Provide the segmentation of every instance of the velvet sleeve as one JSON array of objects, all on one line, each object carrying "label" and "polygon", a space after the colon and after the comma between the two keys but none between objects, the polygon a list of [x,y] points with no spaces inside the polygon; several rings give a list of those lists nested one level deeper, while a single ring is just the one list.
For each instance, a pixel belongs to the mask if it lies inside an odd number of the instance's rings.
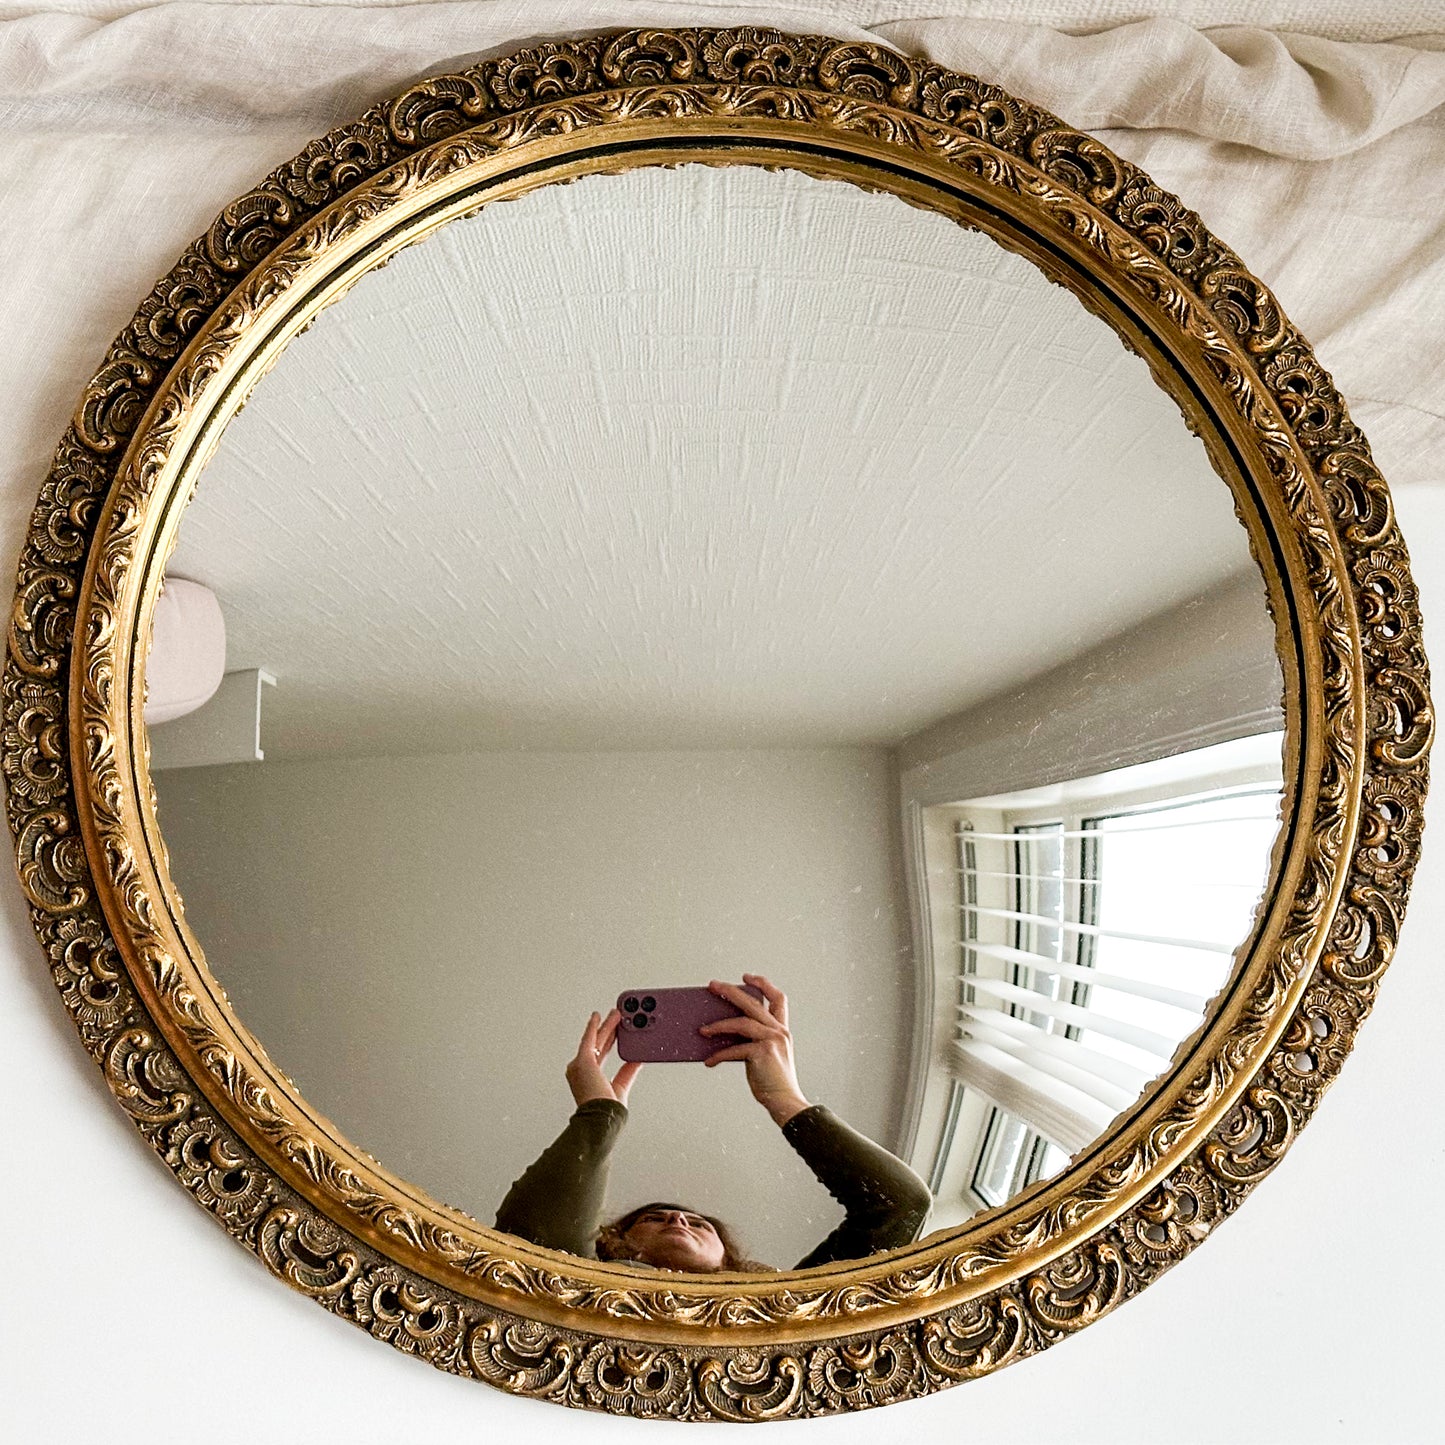
[{"label": "velvet sleeve", "polygon": [[595,1257],[595,1242],[602,1220],[611,1151],[627,1118],[627,1109],[613,1099],[596,1099],[579,1105],[561,1134],[511,1187],[498,1210],[495,1227],[532,1243],[584,1257]]},{"label": "velvet sleeve", "polygon": [[800,1268],[858,1258],[912,1242],[921,1230],[932,1204],[932,1196],[925,1182],[897,1157],[856,1131],[823,1106],[813,1106],[794,1116],[782,1129],[786,1139],[845,1211],[844,1221],[795,1267]]}]

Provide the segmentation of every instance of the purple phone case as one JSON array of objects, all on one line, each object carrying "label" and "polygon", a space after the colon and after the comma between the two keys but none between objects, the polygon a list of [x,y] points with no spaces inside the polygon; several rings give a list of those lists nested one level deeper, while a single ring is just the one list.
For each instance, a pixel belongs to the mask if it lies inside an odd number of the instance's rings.
[{"label": "purple phone case", "polygon": [[[740,1037],[728,1035],[704,1036],[697,1031],[705,1024],[740,1016],[734,1005],[701,987],[626,990],[618,996],[616,1006],[623,1016],[617,1032],[617,1050],[622,1061],[657,1062],[704,1062],[713,1052],[742,1041]],[[751,985],[744,990],[761,1001],[764,995]],[[635,1022],[640,1016],[648,1021],[641,1027]],[[650,1000],[653,1008],[644,1007]]]}]

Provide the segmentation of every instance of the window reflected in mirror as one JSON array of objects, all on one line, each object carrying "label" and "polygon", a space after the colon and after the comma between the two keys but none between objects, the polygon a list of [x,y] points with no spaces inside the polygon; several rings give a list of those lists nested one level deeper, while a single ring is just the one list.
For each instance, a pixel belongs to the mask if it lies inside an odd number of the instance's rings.
[{"label": "window reflected in mirror", "polygon": [[1273,732],[1184,752],[1160,760],[1051,786],[932,807],[915,837],[940,856],[917,859],[914,872],[929,881],[925,907],[935,928],[957,930],[935,973],[933,1012],[948,1040],[925,1067],[923,1114],[942,1114],[934,1137],[921,1139],[913,1163],[924,1168],[935,1197],[933,1228],[953,1226],[1057,1173],[1096,1139],[1169,1067],[1230,977],[1234,956],[1251,931],[1280,823],[1283,733]]}]

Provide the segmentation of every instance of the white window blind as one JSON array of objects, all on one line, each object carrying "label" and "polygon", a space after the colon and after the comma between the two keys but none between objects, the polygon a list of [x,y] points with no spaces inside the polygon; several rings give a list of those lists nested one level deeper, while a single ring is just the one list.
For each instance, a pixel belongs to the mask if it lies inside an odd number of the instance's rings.
[{"label": "white window blind", "polygon": [[1280,787],[1267,768],[1261,780],[1217,786],[1203,773],[1145,797],[1099,794],[1071,806],[1007,806],[1009,800],[989,800],[973,823],[961,804],[957,832],[960,962],[957,1025],[949,1064],[958,1083],[990,1100],[996,1111],[975,1170],[975,1191],[988,1198],[988,1178],[1005,1172],[998,1151],[1009,1150],[1017,1173],[1061,1163],[1100,1135],[1169,1065],[1181,1044],[1200,1026],[1211,1000],[1229,979],[1235,952],[1250,932],[1278,826]]}]

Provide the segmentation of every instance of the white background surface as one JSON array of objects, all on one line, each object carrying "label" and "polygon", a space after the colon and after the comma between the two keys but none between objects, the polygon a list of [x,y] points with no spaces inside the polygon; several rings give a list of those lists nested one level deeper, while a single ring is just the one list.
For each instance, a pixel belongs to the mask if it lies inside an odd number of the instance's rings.
[{"label": "white background surface", "polygon": [[[1281,1168],[1211,1242],[1161,1282],[1077,1339],[988,1379],[884,1413],[774,1427],[779,1438],[1041,1441],[1395,1441],[1440,1439],[1438,1220],[1445,1170],[1438,1104],[1445,925],[1445,790],[1439,790],[1401,950],[1343,1078]],[[653,1439],[682,1429],[567,1413],[436,1374],[332,1318],[277,1284],[180,1193],[114,1105],[63,1015],[12,884],[0,911],[0,1084],[6,1100],[5,1295],[0,1343],[7,1422],[15,1439],[177,1441],[249,1435],[257,1440]],[[160,78],[131,128],[75,105],[40,128],[33,155],[9,132],[0,259],[5,264],[3,534],[12,557],[48,451],[104,342],[126,318],[145,284],[224,199],[311,134],[399,83],[397,67],[333,44],[331,70],[307,57],[326,94],[316,110],[267,129],[256,76],[287,52],[282,39],[271,53],[211,50],[259,100],[251,117],[264,138],[242,148],[215,118],[156,141],[168,172],[137,162],[136,131],[164,107],[177,48],[148,50]],[[1190,199],[1280,292],[1369,424],[1393,480],[1428,619],[1445,617],[1445,485],[1431,437],[1439,434],[1439,278],[1430,279],[1441,226],[1417,147],[1383,141],[1322,169],[1224,144],[1154,131],[1129,149]],[[6,97],[46,84],[47,52],[29,31],[3,51]],[[1301,220],[1320,200],[1381,177],[1380,204],[1321,225]],[[1382,7],[1402,19],[1392,34],[1442,27],[1438,6]],[[1068,72],[1050,95],[1046,73],[1032,92],[1063,110],[1079,72]],[[1403,294],[1417,298],[1404,329],[1372,324]],[[1403,235],[1426,238],[1424,259],[1406,266],[1390,246]],[[463,54],[477,44],[427,31],[430,55]],[[1379,403],[1401,378],[1417,389],[1405,405]],[[998,65],[1029,60],[1028,46],[1000,44]],[[46,182],[58,174],[82,185],[62,201]],[[1353,34],[1336,5],[1323,28]],[[313,28],[327,24],[315,7],[294,12]],[[1189,181],[1202,176],[1214,198],[1207,206]],[[1227,112],[1233,123],[1253,123],[1246,105]],[[513,15],[513,35],[542,29]],[[1220,5],[1225,21],[1257,18]],[[579,24],[602,8],[574,6]],[[871,7],[847,6],[850,24]]]}]

